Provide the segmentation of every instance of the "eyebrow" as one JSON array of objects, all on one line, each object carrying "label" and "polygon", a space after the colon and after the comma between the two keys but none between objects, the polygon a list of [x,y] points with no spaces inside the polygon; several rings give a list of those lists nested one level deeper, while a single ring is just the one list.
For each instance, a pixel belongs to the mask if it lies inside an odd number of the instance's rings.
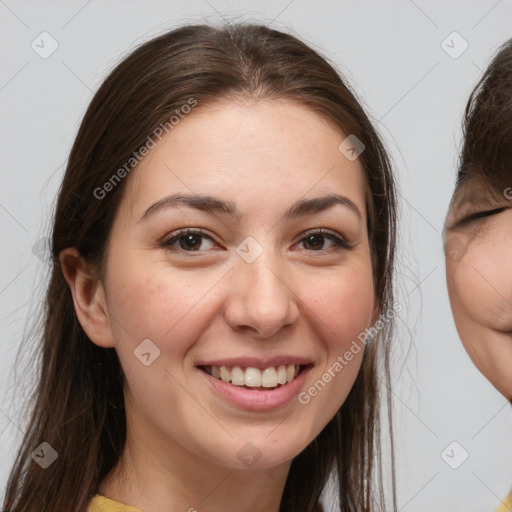
[{"label": "eyebrow", "polygon": [[[233,201],[226,201],[209,195],[187,194],[174,194],[163,198],[155,203],[145,210],[138,222],[146,219],[158,211],[167,208],[176,207],[182,205],[199,210],[213,213],[217,213],[231,216],[235,220],[239,220],[243,217]],[[309,199],[302,199],[296,202],[283,214],[282,219],[285,220],[320,212],[328,209],[336,205],[342,205],[354,213],[360,219],[364,218],[356,204],[347,197],[339,194],[331,194],[325,196]]]}]

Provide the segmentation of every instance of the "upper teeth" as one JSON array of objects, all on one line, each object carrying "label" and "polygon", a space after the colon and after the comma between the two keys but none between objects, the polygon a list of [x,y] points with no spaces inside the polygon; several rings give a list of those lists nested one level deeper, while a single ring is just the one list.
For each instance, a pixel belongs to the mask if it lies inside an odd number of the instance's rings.
[{"label": "upper teeth", "polygon": [[211,375],[216,378],[232,384],[238,386],[259,387],[266,387],[268,388],[275,387],[279,384],[285,384],[295,378],[298,374],[300,370],[300,365],[281,365],[278,367],[269,367],[262,370],[258,368],[252,367],[243,368],[239,366],[235,366],[230,369],[226,366],[211,366]]}]

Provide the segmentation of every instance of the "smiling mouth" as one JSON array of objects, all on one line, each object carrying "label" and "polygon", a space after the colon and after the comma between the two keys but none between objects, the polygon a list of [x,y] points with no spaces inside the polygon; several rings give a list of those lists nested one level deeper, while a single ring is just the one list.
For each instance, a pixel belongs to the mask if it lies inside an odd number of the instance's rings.
[{"label": "smiling mouth", "polygon": [[214,366],[202,365],[197,367],[214,378],[244,389],[264,391],[280,388],[293,380],[306,368],[313,365],[297,365],[291,364],[287,365],[272,366],[262,369],[251,367],[236,366],[232,367],[222,366]]}]

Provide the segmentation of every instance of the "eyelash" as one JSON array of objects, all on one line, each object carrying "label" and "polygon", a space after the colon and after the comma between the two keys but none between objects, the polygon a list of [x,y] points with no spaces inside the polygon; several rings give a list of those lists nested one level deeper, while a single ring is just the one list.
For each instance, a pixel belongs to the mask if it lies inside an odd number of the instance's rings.
[{"label": "eyelash", "polygon": [[484,218],[500,213],[506,209],[504,208],[499,208],[491,210],[483,211],[475,213],[469,215],[463,219],[462,218],[461,224],[467,224],[471,222],[479,219]]},{"label": "eyelash", "polygon": [[[171,235],[161,243],[162,247],[173,251],[186,252],[205,252],[200,250],[186,250],[181,248],[177,249],[170,247],[182,237],[191,234],[204,236],[213,240],[213,238],[207,234],[204,230],[187,228],[171,233]],[[325,229],[319,228],[321,229],[311,230],[305,233],[299,241],[299,243],[303,241],[308,237],[314,235],[320,235],[333,241],[337,247],[316,251],[311,249],[310,252],[325,252],[333,249],[336,251],[343,249],[349,250],[353,248],[344,240],[330,231]]]}]

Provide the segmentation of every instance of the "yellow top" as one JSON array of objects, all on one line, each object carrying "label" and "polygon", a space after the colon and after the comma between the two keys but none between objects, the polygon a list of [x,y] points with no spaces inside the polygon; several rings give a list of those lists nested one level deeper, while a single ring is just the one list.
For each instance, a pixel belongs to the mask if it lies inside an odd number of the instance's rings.
[{"label": "yellow top", "polygon": [[[142,512],[140,509],[114,501],[101,495],[96,494],[90,502],[88,512]],[[496,512],[512,512],[512,491],[495,511]]]},{"label": "yellow top", "polygon": [[512,490],[511,492],[505,499],[501,504],[495,511],[496,512],[511,512],[512,510]]},{"label": "yellow top", "polygon": [[89,505],[88,512],[142,512],[140,509],[112,500],[101,495],[98,494],[94,496]]}]

